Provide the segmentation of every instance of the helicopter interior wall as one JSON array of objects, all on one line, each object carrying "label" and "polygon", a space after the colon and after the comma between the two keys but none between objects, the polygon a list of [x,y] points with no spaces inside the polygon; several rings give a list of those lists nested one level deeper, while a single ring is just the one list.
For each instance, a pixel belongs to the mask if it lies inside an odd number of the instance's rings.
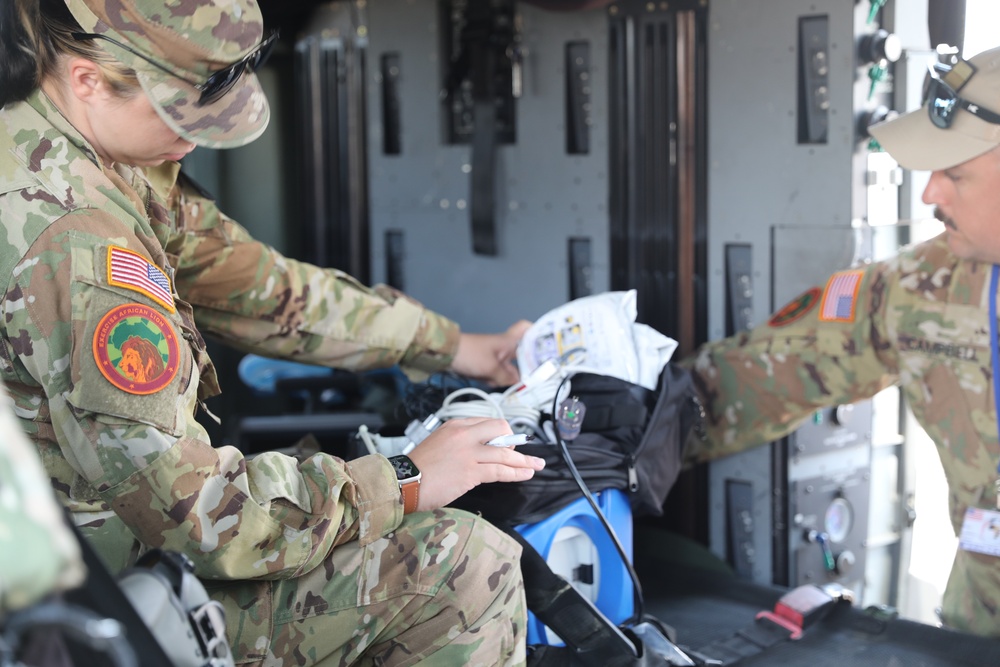
[{"label": "helicopter interior wall", "polygon": [[[518,318],[534,319],[570,299],[569,238],[587,240],[590,250],[589,281],[593,293],[609,289],[608,242],[608,125],[606,60],[608,31],[606,11],[550,12],[525,3],[517,8],[523,19],[523,94],[516,101],[516,126],[514,143],[497,146],[495,170],[495,221],[498,249],[496,256],[473,254],[471,232],[471,150],[468,144],[450,145],[445,141],[442,116],[447,113],[440,96],[448,66],[443,61],[441,4],[435,0],[382,0],[369,4],[369,67],[368,110],[371,208],[372,279],[379,282],[388,280],[386,237],[394,233],[402,241],[400,287],[430,307],[460,322],[469,331],[500,331]],[[587,42],[594,56],[589,74],[592,88],[589,153],[570,155],[566,148],[566,42]],[[399,70],[401,132],[399,154],[389,156],[383,151],[382,94],[377,72],[380,59],[387,53],[396,54]]]}]

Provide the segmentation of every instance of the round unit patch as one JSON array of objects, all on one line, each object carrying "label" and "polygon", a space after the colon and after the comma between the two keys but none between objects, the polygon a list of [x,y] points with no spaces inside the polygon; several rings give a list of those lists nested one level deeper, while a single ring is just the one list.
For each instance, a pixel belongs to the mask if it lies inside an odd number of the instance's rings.
[{"label": "round unit patch", "polygon": [[822,295],[822,291],[817,287],[813,287],[800,295],[787,304],[772,316],[768,323],[772,327],[777,327],[786,325],[796,321],[806,314],[818,304],[819,300]]},{"label": "round unit patch", "polygon": [[94,358],[103,376],[119,389],[132,394],[152,394],[166,387],[176,375],[179,369],[180,353],[177,337],[170,323],[160,312],[146,305],[134,303],[116,307],[107,313],[98,324],[93,341]]}]

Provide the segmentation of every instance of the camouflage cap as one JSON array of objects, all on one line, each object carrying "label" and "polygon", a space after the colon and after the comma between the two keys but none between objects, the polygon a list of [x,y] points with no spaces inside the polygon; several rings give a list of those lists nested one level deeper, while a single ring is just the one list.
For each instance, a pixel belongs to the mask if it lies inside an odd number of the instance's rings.
[{"label": "camouflage cap", "polygon": [[[968,107],[952,101],[953,97],[925,100],[921,108],[871,127],[869,132],[880,144],[903,167],[914,170],[945,170],[972,159],[1000,146],[1000,123],[982,117],[982,111],[1000,115],[1000,48],[994,48],[974,56],[968,61],[960,61],[940,76]],[[932,122],[931,112],[943,109],[952,117],[947,127],[942,127]],[[929,110],[928,104],[937,105]]]},{"label": "camouflage cap", "polygon": [[118,41],[172,71],[173,75],[153,65],[142,57],[104,39],[100,43],[117,59],[135,71],[142,87],[167,125],[184,138],[198,145],[213,148],[227,148],[245,145],[260,136],[269,121],[269,106],[256,75],[247,71],[230,91],[215,101],[199,106],[200,91],[189,82],[204,82],[214,72],[243,58],[254,51],[262,41],[263,17],[255,0],[66,0],[66,4],[84,31],[99,34]]}]

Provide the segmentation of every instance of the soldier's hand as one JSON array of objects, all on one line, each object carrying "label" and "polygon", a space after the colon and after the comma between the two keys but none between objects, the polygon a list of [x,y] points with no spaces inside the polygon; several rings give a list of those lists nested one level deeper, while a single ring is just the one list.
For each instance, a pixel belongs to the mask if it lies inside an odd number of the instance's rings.
[{"label": "soldier's hand", "polygon": [[494,482],[514,482],[527,480],[544,467],[544,460],[536,457],[526,456],[509,447],[497,447],[483,444],[495,437],[512,433],[509,425],[504,419],[488,418],[464,418],[448,420],[410,452],[409,456],[421,473],[418,511],[434,509],[446,505],[481,483]]},{"label": "soldier's hand", "polygon": [[515,364],[517,345],[532,323],[526,320],[520,320],[509,327],[503,334],[479,334],[461,333],[457,350],[450,369],[462,376],[486,382],[494,386],[510,386],[519,380],[519,374]]}]

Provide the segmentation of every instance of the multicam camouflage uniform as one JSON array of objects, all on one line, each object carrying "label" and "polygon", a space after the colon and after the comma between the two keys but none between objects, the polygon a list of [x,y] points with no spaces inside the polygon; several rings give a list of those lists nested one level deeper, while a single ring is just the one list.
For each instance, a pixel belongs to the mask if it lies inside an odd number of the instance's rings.
[{"label": "multicam camouflage uniform", "polygon": [[84,568],[76,538],[66,525],[64,515],[54,498],[52,488],[33,448],[24,436],[5,390],[0,385],[0,622],[7,612],[22,608],[54,592],[75,587],[83,582]]},{"label": "multicam camouflage uniform", "polygon": [[[824,288],[807,291],[773,316],[767,325],[705,346],[690,360],[709,419],[708,440],[692,443],[688,459],[706,460],[783,436],[817,408],[864,399],[897,382],[916,417],[936,443],[950,489],[950,512],[956,535],[960,531],[967,507],[996,508],[997,497],[994,488],[1000,456],[991,364],[989,306],[991,265],[954,257],[942,236],[904,250],[896,258],[834,275]],[[942,617],[947,626],[978,634],[1000,637],[1000,559],[959,549],[944,597]]]},{"label": "multicam camouflage uniform", "polygon": [[182,551],[194,560],[199,575],[225,606],[237,662],[273,666],[347,664],[361,660],[378,664],[518,664],[524,661],[524,606],[516,543],[478,518],[451,509],[404,516],[393,469],[382,456],[368,456],[348,463],[321,453],[301,462],[270,451],[249,461],[232,447],[212,448],[194,415],[200,401],[217,392],[216,377],[199,332],[200,328],[255,351],[353,368],[400,363],[425,372],[448,364],[458,328],[408,300],[366,289],[342,273],[316,269],[282,257],[254,240],[207,201],[175,192],[172,213],[139,172],[118,164],[110,169],[39,91],[0,112],[0,280],[3,286],[0,376],[7,383],[22,425],[38,450],[60,498],[112,569],[122,570],[142,548],[159,547]]}]

